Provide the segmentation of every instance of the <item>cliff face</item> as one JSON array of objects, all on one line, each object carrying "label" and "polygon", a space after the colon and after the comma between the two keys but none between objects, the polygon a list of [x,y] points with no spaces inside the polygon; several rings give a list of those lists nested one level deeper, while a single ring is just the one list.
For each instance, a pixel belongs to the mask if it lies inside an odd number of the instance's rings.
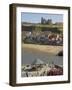
[{"label": "cliff face", "polygon": [[24,24],[23,22],[22,27],[22,31],[31,31],[35,30],[39,31],[37,30],[45,31],[49,31],[50,30],[52,32],[59,33],[63,31],[63,25],[59,24],[49,24],[51,25],[47,24]]}]

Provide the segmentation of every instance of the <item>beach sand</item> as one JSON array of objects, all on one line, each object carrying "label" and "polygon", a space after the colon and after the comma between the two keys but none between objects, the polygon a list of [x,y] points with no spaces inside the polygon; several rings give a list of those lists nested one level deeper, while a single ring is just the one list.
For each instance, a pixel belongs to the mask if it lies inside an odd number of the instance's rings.
[{"label": "beach sand", "polygon": [[27,49],[31,51],[36,51],[34,52],[39,51],[46,53],[49,53],[55,55],[62,50],[63,50],[63,46],[57,46],[47,45],[43,45],[31,44],[23,44],[22,42],[22,48],[23,48]]}]

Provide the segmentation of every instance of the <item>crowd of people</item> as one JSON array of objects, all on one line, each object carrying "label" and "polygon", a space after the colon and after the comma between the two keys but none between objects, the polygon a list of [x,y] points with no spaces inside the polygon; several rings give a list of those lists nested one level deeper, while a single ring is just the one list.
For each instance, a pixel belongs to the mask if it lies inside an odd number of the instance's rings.
[{"label": "crowd of people", "polygon": [[23,72],[24,70],[24,75],[22,76],[28,77],[41,76],[50,76],[63,75],[63,68],[57,65],[53,65],[49,67],[47,64],[43,64],[41,65],[42,64],[38,65],[32,66],[32,68],[24,69]]},{"label": "crowd of people", "polygon": [[58,67],[59,68],[54,67],[56,68],[53,68],[49,71],[47,72],[47,76],[59,75],[63,75],[63,69]]},{"label": "crowd of people", "polygon": [[23,41],[25,43],[29,43],[38,44],[42,44],[55,45],[63,45],[63,35],[61,34],[53,33],[49,32],[51,33],[48,33],[44,34],[46,33],[38,34],[34,34],[30,32],[29,32],[24,36]]}]

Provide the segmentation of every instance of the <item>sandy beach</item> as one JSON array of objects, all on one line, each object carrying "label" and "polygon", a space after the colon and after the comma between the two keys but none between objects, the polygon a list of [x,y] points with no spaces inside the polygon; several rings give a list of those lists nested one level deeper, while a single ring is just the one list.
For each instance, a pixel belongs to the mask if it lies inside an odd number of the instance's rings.
[{"label": "sandy beach", "polygon": [[30,44],[22,44],[22,48],[25,48],[31,51],[39,51],[52,54],[56,55],[57,53],[63,49],[63,46],[56,46],[46,45],[42,45]]}]

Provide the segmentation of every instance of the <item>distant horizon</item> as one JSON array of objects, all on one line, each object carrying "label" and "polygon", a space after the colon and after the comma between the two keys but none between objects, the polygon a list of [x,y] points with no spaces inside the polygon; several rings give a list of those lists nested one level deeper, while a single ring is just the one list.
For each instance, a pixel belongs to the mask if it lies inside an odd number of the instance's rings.
[{"label": "distant horizon", "polygon": [[33,13],[21,12],[21,22],[35,23],[41,23],[41,19],[42,17],[47,20],[50,19],[52,20],[52,23],[60,23],[58,22],[63,23],[63,15],[61,14],[55,14],[41,13]]}]

